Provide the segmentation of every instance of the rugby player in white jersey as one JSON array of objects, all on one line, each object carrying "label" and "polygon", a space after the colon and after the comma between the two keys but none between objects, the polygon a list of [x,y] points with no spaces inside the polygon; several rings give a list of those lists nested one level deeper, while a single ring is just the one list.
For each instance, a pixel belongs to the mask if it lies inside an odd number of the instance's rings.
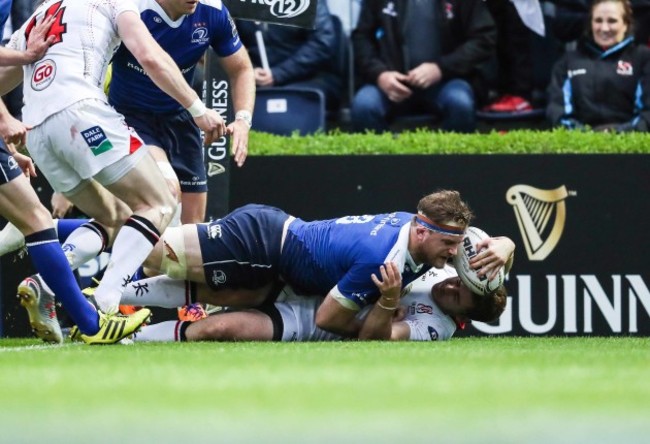
[{"label": "rugby player in white jersey", "polygon": [[[111,260],[95,297],[100,309],[109,315],[116,312],[124,284],[151,251],[173,215],[176,203],[160,171],[138,136],[126,126],[121,115],[108,105],[102,87],[108,63],[122,41],[158,86],[189,111],[197,125],[204,131],[206,145],[227,133],[224,121],[218,113],[205,107],[172,60],[153,39],[140,18],[137,6],[130,0],[47,0],[38,7],[32,16],[11,38],[8,47],[19,50],[25,49],[25,42],[36,22],[46,15],[55,17],[47,36],[55,36],[52,45],[41,60],[24,68],[4,67],[0,69],[0,94],[4,94],[23,81],[24,106],[23,111],[24,124],[32,128],[27,135],[27,144],[34,159],[54,190],[63,193],[82,211],[95,219],[95,229],[103,234],[100,242],[113,245]],[[73,268],[91,259],[76,251],[67,251],[67,256]]]},{"label": "rugby player in white jersey", "polygon": [[[487,296],[473,294],[462,282],[451,264],[441,269],[431,269],[424,275],[402,289],[400,276],[396,267],[386,267],[386,273],[382,279],[377,278],[376,284],[381,290],[383,298],[357,315],[360,326],[371,310],[377,309],[383,314],[381,327],[375,322],[373,333],[368,330],[358,336],[360,340],[380,339],[385,340],[442,341],[450,339],[458,328],[464,328],[465,324],[471,321],[491,322],[497,319],[505,309],[507,297],[503,286]],[[288,285],[280,291],[277,301],[256,308],[218,313],[197,322],[177,321],[167,321],[143,327],[134,337],[135,342],[182,341],[318,341],[342,340],[341,336],[319,329],[315,323],[316,312],[322,301],[322,297],[296,295]],[[505,249],[509,250],[513,244],[501,237]]]}]

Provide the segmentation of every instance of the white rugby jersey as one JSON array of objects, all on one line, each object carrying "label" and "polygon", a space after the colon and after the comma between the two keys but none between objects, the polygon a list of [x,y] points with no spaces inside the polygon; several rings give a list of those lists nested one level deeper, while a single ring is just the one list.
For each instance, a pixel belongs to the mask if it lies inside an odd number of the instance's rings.
[{"label": "white rugby jersey", "polygon": [[431,289],[433,285],[449,278],[458,276],[456,270],[448,264],[442,269],[431,268],[423,275],[405,287],[400,303],[401,307],[406,307],[407,311],[404,321],[410,326],[410,340],[436,340],[440,341],[451,339],[457,327],[455,321],[449,316],[443,313],[431,298]]},{"label": "white rugby jersey", "polygon": [[56,20],[51,29],[49,35],[55,35],[56,39],[43,58],[33,64],[24,66],[24,93],[23,122],[31,127],[41,123],[48,117],[83,99],[93,98],[106,101],[106,97],[102,88],[107,67],[121,40],[117,33],[117,16],[126,11],[132,11],[139,15],[138,8],[132,0],[48,0],[41,4],[21,28],[13,34],[8,46],[18,50],[24,50],[26,46],[26,37],[36,22],[41,20],[45,14],[55,16]]}]

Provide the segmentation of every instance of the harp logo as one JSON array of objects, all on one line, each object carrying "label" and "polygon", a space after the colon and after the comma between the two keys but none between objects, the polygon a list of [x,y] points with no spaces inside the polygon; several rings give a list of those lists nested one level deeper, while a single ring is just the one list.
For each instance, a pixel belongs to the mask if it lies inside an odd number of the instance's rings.
[{"label": "harp logo", "polygon": [[555,249],[562,235],[566,219],[566,212],[565,199],[570,195],[564,185],[553,190],[545,190],[526,185],[514,185],[506,192],[506,200],[513,208],[529,261],[543,261]]}]

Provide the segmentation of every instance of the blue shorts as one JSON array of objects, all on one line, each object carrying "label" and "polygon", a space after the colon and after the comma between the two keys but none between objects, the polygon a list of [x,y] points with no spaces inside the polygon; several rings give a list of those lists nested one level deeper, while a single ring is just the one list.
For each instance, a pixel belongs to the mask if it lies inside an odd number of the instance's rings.
[{"label": "blue shorts", "polygon": [[251,204],[235,210],[223,218],[212,222],[197,225],[198,236],[202,255],[206,282],[212,289],[235,288],[255,289],[277,280],[279,276],[279,267],[281,252],[283,227],[289,216],[284,211],[270,206]]},{"label": "blue shorts", "polygon": [[11,181],[22,174],[22,170],[12,155],[8,151],[4,142],[0,136],[0,186]]},{"label": "blue shorts", "polygon": [[155,114],[127,108],[116,108],[119,113],[123,114],[128,125],[134,128],[136,132],[147,145],[152,145],[162,148],[165,152],[179,180],[181,191],[192,193],[207,192],[207,177],[204,159],[204,154],[200,130],[194,122],[190,114],[185,110],[174,113]]}]

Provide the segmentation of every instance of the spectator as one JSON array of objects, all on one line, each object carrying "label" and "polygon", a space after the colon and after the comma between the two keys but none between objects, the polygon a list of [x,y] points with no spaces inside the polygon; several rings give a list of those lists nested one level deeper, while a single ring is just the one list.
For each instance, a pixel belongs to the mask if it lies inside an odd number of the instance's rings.
[{"label": "spectator", "polygon": [[[337,110],[340,104],[344,83],[342,74],[332,60],[337,58],[338,41],[332,18],[325,0],[318,0],[314,30],[241,20],[236,22],[241,39],[248,51],[255,68],[255,79],[257,87],[301,87],[314,88],[324,92],[327,110]],[[259,47],[256,34],[259,31],[263,40],[263,48]],[[265,66],[265,56],[269,66]]]},{"label": "spectator", "polygon": [[650,48],[635,43],[633,35],[633,17],[629,0],[595,0],[591,8],[589,29],[579,42],[576,50],[567,52],[555,65],[549,90],[549,104],[547,108],[547,117],[552,124],[569,128],[582,128],[586,126],[603,131],[649,131],[650,122]]},{"label": "spectator", "polygon": [[[571,42],[579,39],[589,15],[589,6],[590,2],[587,0],[552,0],[555,5],[555,10],[552,28],[555,36],[560,40],[566,42]],[[635,24],[634,35],[637,43],[650,46],[650,0],[631,0],[631,6]]]},{"label": "spectator", "polygon": [[476,127],[475,111],[477,103],[485,97],[485,82],[481,70],[494,52],[496,39],[495,23],[482,0],[444,0],[440,2],[413,0],[398,2],[386,0],[367,0],[362,5],[358,24],[352,35],[357,69],[362,85],[354,97],[351,109],[353,128],[358,131],[368,130],[385,131],[394,116],[417,113],[426,113],[442,119],[442,129],[460,132],[473,132]]},{"label": "spectator", "polygon": [[512,0],[487,0],[486,4],[496,24],[498,34],[496,50],[497,54],[497,81],[495,86],[499,95],[497,99],[483,109],[488,112],[507,113],[531,111],[532,107],[531,103],[533,86],[533,55],[531,51],[533,32],[524,23]]}]

